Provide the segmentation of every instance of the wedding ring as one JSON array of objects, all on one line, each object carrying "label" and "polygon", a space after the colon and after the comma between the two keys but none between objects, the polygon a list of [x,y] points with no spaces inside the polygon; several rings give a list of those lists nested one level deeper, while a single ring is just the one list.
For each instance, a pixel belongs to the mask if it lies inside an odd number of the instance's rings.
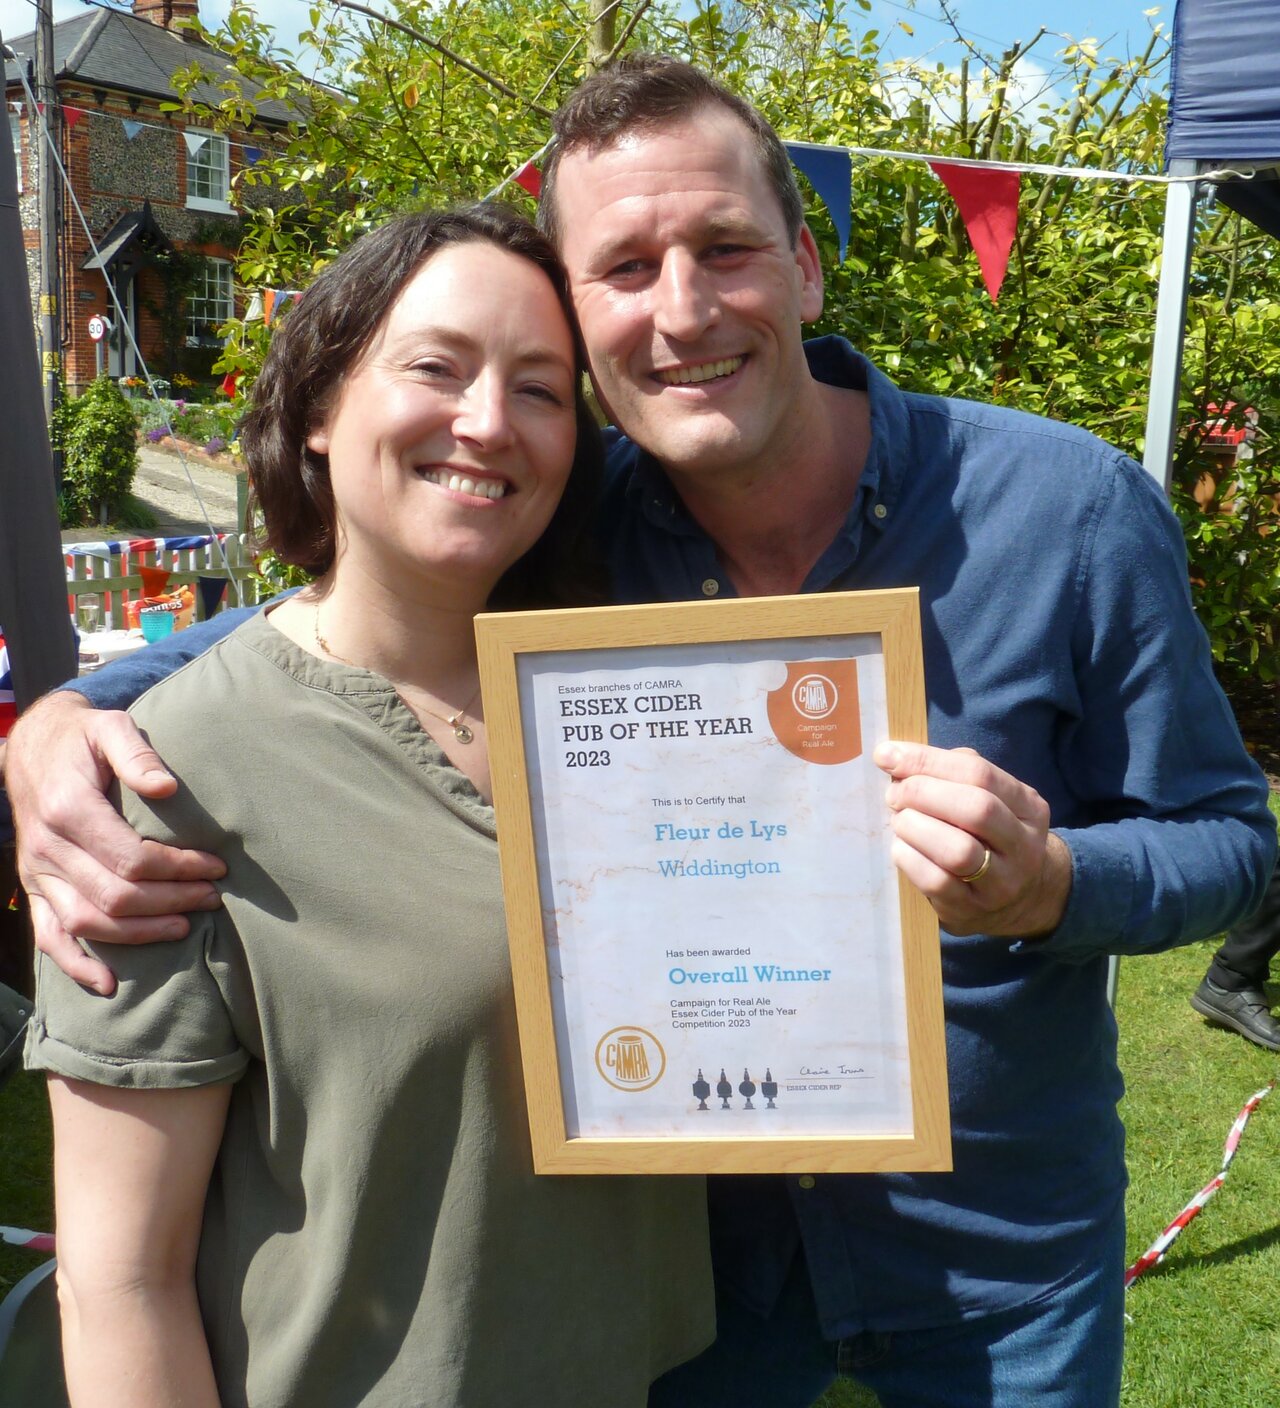
[{"label": "wedding ring", "polygon": [[972,873],[955,877],[962,883],[972,884],[982,878],[988,871],[992,857],[992,853],[990,847],[984,847],[984,853],[981,863]]}]

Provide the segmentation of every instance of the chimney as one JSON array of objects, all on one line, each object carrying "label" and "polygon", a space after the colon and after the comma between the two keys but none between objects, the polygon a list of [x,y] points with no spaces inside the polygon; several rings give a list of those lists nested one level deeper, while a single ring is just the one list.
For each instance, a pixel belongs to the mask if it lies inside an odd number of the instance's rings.
[{"label": "chimney", "polygon": [[198,18],[198,0],[132,0],[132,12],[135,17],[172,31],[177,20]]}]

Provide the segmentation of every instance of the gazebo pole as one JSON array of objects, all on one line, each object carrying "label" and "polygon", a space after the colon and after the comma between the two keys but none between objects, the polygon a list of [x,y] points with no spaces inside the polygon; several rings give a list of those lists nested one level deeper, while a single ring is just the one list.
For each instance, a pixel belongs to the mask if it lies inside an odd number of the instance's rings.
[{"label": "gazebo pole", "polygon": [[[1198,183],[1182,181],[1168,185],[1150,379],[1143,466],[1168,495],[1170,490],[1191,260],[1193,250]],[[1119,958],[1112,955],[1108,963],[1107,1001],[1114,1010],[1118,986]],[[1169,176],[1194,176],[1200,164],[1191,158],[1170,161]]]},{"label": "gazebo pole", "polygon": [[[1167,494],[1171,486],[1173,450],[1182,359],[1190,267],[1194,241],[1196,202],[1199,188],[1196,182],[1182,181],[1168,185],[1145,436],[1144,468],[1161,484]],[[1197,175],[1199,162],[1190,158],[1170,161],[1168,175],[1185,177]]]}]

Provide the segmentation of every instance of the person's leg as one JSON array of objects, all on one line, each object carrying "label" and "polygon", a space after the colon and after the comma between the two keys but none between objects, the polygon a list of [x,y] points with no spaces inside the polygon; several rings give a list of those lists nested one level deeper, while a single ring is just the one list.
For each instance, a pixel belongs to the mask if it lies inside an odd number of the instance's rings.
[{"label": "person's leg", "polygon": [[1211,963],[1207,973],[1190,1000],[1192,1007],[1215,1025],[1233,1030],[1266,1049],[1280,1050],[1280,1023],[1271,1013],[1264,989],[1272,959],[1280,949],[1280,869],[1270,880],[1262,905],[1254,915],[1231,930]]},{"label": "person's leg", "polygon": [[835,1345],[822,1338],[803,1254],[798,1253],[779,1301],[769,1318],[759,1317],[725,1294],[717,1294],[717,1340],[701,1355],[667,1373],[650,1387],[649,1408],[808,1408],[835,1379]]},{"label": "person's leg", "polygon": [[1262,904],[1255,914],[1232,929],[1211,963],[1207,976],[1216,986],[1228,991],[1237,991],[1250,986],[1260,987],[1267,981],[1271,959],[1280,951],[1280,867],[1271,879]]},{"label": "person's leg", "polygon": [[1105,1255],[1076,1279],[1024,1307],[939,1330],[853,1337],[840,1343],[840,1369],[876,1392],[883,1408],[1067,1408],[1115,1408],[1119,1401],[1123,1340],[1124,1218],[1121,1208],[1110,1227]]}]

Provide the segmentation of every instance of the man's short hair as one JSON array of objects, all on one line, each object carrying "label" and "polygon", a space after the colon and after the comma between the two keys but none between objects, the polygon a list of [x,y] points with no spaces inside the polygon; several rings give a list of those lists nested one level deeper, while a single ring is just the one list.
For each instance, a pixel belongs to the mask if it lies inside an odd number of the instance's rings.
[{"label": "man's short hair", "polygon": [[566,155],[582,148],[593,154],[609,149],[633,132],[649,132],[688,118],[707,106],[718,106],[731,112],[749,131],[767,179],[776,196],[793,246],[798,238],[804,217],[803,203],[789,157],[774,129],[752,105],[694,66],[664,54],[627,54],[583,81],[566,100],[553,118],[554,144],[543,166],[537,224],[557,248],[562,245],[556,206],[557,167]]}]

